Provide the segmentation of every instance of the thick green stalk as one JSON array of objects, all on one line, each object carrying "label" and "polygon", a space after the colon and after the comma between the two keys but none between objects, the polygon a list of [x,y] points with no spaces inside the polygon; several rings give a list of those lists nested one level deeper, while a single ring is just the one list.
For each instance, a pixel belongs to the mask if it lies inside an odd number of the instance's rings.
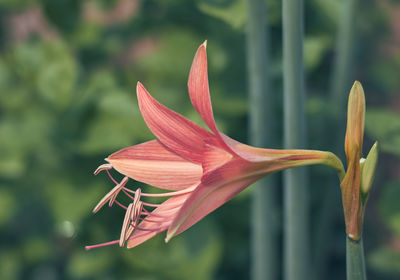
[{"label": "thick green stalk", "polygon": [[[261,147],[273,147],[276,143],[275,139],[276,131],[273,120],[276,119],[276,113],[274,98],[270,89],[270,85],[268,71],[269,60],[268,55],[268,33],[266,17],[267,10],[264,0],[248,0],[247,45],[247,49],[249,92],[250,138],[253,145]],[[260,181],[253,190],[252,217],[252,236],[251,240],[252,246],[251,274],[252,280],[278,279],[280,270],[279,253],[279,239],[278,214],[279,210],[278,206],[276,176],[270,176]]]},{"label": "thick green stalk", "polygon": [[[336,39],[336,54],[334,62],[331,84],[331,90],[330,103],[334,111],[332,117],[333,122],[325,133],[329,138],[325,139],[325,143],[332,142],[330,150],[339,155],[344,155],[343,150],[343,145],[345,126],[345,115],[346,102],[349,90],[356,77],[351,74],[354,62],[353,58],[353,50],[355,42],[356,26],[356,11],[357,0],[344,0],[342,4],[338,20]],[[337,182],[333,184],[329,184],[326,188],[325,194],[322,200],[320,214],[317,220],[318,227],[315,234],[316,238],[315,243],[315,260],[314,264],[315,279],[320,279],[325,275],[327,264],[327,260],[329,257],[326,246],[332,226],[334,217],[343,213],[339,211],[337,207],[341,198]],[[333,128],[337,132],[333,134],[330,132]]]},{"label": "thick green stalk", "polygon": [[[305,127],[304,104],[305,100],[304,91],[303,60],[303,4],[302,0],[283,0],[283,61],[284,71],[283,75],[284,87],[284,148],[303,148],[305,145]],[[310,279],[309,258],[309,210],[308,193],[305,169],[301,168],[284,171],[284,272],[284,279],[291,280],[297,280]]]},{"label": "thick green stalk", "polygon": [[346,239],[346,262],[347,276],[347,280],[366,280],[366,273],[364,255],[363,243],[362,239],[356,241],[352,239],[347,236]]}]

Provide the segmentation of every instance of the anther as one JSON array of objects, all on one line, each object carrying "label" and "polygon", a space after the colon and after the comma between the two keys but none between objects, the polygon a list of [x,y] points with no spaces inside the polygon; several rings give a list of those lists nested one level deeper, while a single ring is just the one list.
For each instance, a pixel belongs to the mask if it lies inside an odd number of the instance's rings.
[{"label": "anther", "polygon": [[112,165],[110,164],[103,164],[101,165],[94,171],[94,175],[96,175],[100,173],[100,172],[104,170],[108,170],[112,169]]},{"label": "anther", "polygon": [[109,202],[109,206],[113,206],[112,205],[115,201],[116,198],[118,194],[123,188],[126,184],[128,180],[128,177],[124,177],[123,180],[104,196],[100,201],[95,207],[93,210],[93,213],[95,213],[99,211],[99,209],[107,203],[108,200]]},{"label": "anther", "polygon": [[121,181],[116,187],[118,187],[118,188],[115,193],[111,198],[109,202],[109,207],[111,207],[115,201],[115,200],[117,197],[119,193],[124,187],[128,181],[128,177],[124,177]]},{"label": "anther", "polygon": [[133,210],[133,203],[129,204],[129,205],[125,215],[123,223],[120,237],[119,244],[120,247],[123,247],[125,242],[126,238],[127,229],[130,224],[131,217]]},{"label": "anther", "polygon": [[137,225],[140,219],[141,211],[142,213],[143,204],[141,201],[137,201],[139,202],[133,207],[135,207],[132,214],[131,221],[130,225],[126,233],[125,237],[125,241],[127,241],[133,233],[134,231],[137,227]]}]

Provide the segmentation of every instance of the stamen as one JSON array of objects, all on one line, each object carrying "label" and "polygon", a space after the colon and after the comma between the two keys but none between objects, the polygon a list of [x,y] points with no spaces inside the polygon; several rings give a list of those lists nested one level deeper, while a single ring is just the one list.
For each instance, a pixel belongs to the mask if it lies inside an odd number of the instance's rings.
[{"label": "stamen", "polygon": [[121,181],[117,186],[118,186],[118,190],[115,193],[111,198],[109,202],[109,207],[111,207],[116,199],[118,194],[119,194],[119,193],[124,187],[128,181],[129,178],[128,177],[124,177]]},{"label": "stamen", "polygon": [[128,207],[124,206],[123,204],[116,200],[115,203],[119,206],[125,210],[127,210]]},{"label": "stamen", "polygon": [[148,217],[150,216],[143,218],[138,219],[141,221],[151,222],[158,223],[163,222],[163,220],[164,220],[166,216],[160,217],[153,217],[156,219],[152,219]]},{"label": "stamen", "polygon": [[[147,215],[147,217],[158,217],[162,218],[160,217],[166,218],[170,216],[171,215],[164,215],[156,214],[157,213],[147,211],[144,207],[143,210],[144,211],[140,214],[145,215]],[[163,214],[166,213],[174,212],[177,210],[175,209],[172,209],[168,210],[162,211]]]},{"label": "stamen", "polygon": [[174,203],[170,203],[164,204],[165,203],[157,204],[147,203],[143,202],[144,207],[145,206],[152,207],[158,207],[162,205],[163,205],[163,209],[170,209],[178,207],[176,206],[181,206],[183,203],[180,201],[178,201]]},{"label": "stamen", "polygon": [[115,200],[118,194],[126,184],[128,180],[128,177],[124,177],[122,181],[118,184],[110,191],[105,195],[95,207],[93,210],[93,213],[97,213],[101,208],[102,207],[109,201],[109,206],[111,207]]},{"label": "stamen", "polygon": [[86,246],[85,247],[86,250],[90,250],[96,248],[107,246],[111,245],[116,244],[120,241],[119,240],[116,240],[112,241],[104,243],[94,245]]},{"label": "stamen", "polygon": [[[164,204],[163,203],[159,203],[155,204],[146,202],[143,202],[143,205],[146,206],[151,207],[155,207],[155,208],[160,206]],[[167,205],[165,205],[165,208],[168,209],[168,208],[178,206],[182,204],[182,202],[174,202],[176,203],[171,203]],[[122,191],[131,199],[133,200],[136,199],[127,192],[126,188],[125,187]],[[140,188],[137,190],[132,192],[135,192],[135,197],[136,197],[137,192],[140,190],[140,194],[138,195],[144,195],[141,192]]]},{"label": "stamen", "polygon": [[110,164],[104,164],[100,165],[94,172],[94,175],[96,175],[100,173],[101,171],[106,170],[112,169],[112,165]]},{"label": "stamen", "polygon": [[131,200],[134,200],[134,197],[129,194],[126,190],[126,188],[125,188],[122,190],[124,194],[128,196]]},{"label": "stamen", "polygon": [[156,204],[144,202],[143,203],[144,206],[153,207],[158,207],[163,204]]},{"label": "stamen", "polygon": [[135,226],[133,227],[137,230],[150,232],[148,231],[157,231],[165,227],[164,225],[164,227],[152,228],[142,228],[139,226]]},{"label": "stamen", "polygon": [[[188,188],[178,191],[162,193],[153,194],[149,193],[141,193],[141,196],[150,197],[165,197],[176,196],[189,193],[193,191],[194,190],[196,186],[194,186],[189,188]],[[127,192],[135,194],[135,191],[131,190],[127,188],[124,188]]]},{"label": "stamen", "polygon": [[123,237],[121,232],[120,246],[122,247],[123,245],[133,233],[135,229],[140,218],[140,215],[142,211],[143,207],[143,203],[136,198],[140,196],[140,192],[137,192],[138,196],[134,198],[136,199],[131,205],[133,210],[129,213],[130,215],[130,222],[129,226],[124,235]]},{"label": "stamen", "polygon": [[106,171],[111,180],[116,184],[118,184],[118,182],[113,178],[108,169]]},{"label": "stamen", "polygon": [[130,224],[130,222],[133,210],[133,203],[130,203],[126,212],[122,226],[122,228],[119,242],[119,246],[122,247],[123,247],[124,243],[126,239],[126,233],[127,229]]},{"label": "stamen", "polygon": [[134,204],[137,204],[140,199],[141,194],[141,190],[142,189],[138,188],[135,193],[134,202]]}]

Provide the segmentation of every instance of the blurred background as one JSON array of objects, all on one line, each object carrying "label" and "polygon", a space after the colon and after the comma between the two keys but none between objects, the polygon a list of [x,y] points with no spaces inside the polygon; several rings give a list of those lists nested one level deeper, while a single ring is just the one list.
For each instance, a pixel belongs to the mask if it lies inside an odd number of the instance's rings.
[{"label": "blurred background", "polygon": [[[104,173],[94,177],[93,172],[106,156],[119,149],[154,138],[139,114],[135,92],[136,81],[141,81],[160,102],[199,123],[200,119],[190,104],[186,86],[190,66],[197,47],[207,38],[208,46],[210,88],[217,122],[220,129],[235,139],[248,143],[247,107],[246,28],[246,0],[165,0],[161,1],[117,0],[112,1],[100,0],[0,0],[0,279],[248,279],[251,259],[249,238],[251,229],[250,220],[251,188],[169,243],[163,243],[164,235],[158,236],[136,248],[129,250],[113,246],[85,252],[83,246],[118,239],[124,212],[116,208],[104,209],[94,216],[90,213],[99,200],[113,185]],[[380,142],[381,150],[379,166],[366,212],[364,242],[369,279],[400,279],[400,2],[392,0],[366,1],[356,9],[356,23],[351,64],[341,110],[345,110],[347,95],[354,79],[362,81],[367,99],[365,154],[376,139]],[[337,118],[332,118],[331,92],[334,87],[333,76],[338,25],[341,21],[341,7],[344,2],[335,0],[307,0],[305,4],[305,33],[304,52],[307,100],[308,140],[310,149],[336,150],[343,160],[344,124],[337,124]],[[312,167],[310,188],[312,239],[321,241],[312,243],[315,269],[319,270],[320,279],[345,279],[345,235],[339,185],[325,182],[337,182],[335,174],[323,167]],[[282,82],[282,67],[281,0],[268,0],[268,23],[270,30],[270,71],[278,108],[281,108]],[[280,114],[270,121],[281,127],[282,119]],[[340,143],[333,143],[332,139],[343,139]]]}]

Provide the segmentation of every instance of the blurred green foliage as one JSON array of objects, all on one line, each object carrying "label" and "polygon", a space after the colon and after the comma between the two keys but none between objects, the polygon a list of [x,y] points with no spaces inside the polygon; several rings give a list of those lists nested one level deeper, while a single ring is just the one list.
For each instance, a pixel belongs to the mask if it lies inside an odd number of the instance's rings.
[{"label": "blurred green foliage", "polygon": [[[85,252],[85,245],[117,239],[124,213],[118,209],[104,209],[94,216],[90,213],[95,204],[113,185],[104,174],[93,178],[92,171],[112,152],[153,138],[140,115],[135,95],[135,84],[139,79],[159,101],[201,124],[200,118],[191,107],[186,88],[188,72],[195,50],[204,40],[208,39],[209,72],[214,110],[219,128],[239,140],[246,142],[247,128],[246,77],[245,45],[246,17],[246,0],[152,1],[124,0],[95,1],[6,0],[0,3],[1,26],[0,63],[0,203],[0,279],[247,279],[249,271],[249,199],[246,192],[179,237],[165,245],[161,235],[132,250],[122,249],[116,246]],[[366,235],[377,237],[372,240],[366,239],[370,273],[376,279],[395,279],[399,277],[400,239],[399,178],[397,174],[400,154],[399,82],[396,75],[400,66],[400,39],[392,29],[391,10],[400,9],[399,4],[390,4],[389,8],[368,0],[368,4],[360,10],[361,20],[356,56],[357,63],[353,78],[363,81],[368,101],[366,149],[372,140],[380,141],[383,153],[380,160],[375,193],[371,197],[372,218],[367,221]],[[340,2],[313,0],[306,3],[305,63],[307,76],[310,148],[329,149],[320,139],[321,131],[326,131],[329,115],[328,91],[335,41],[335,33]],[[281,91],[281,1],[271,0],[268,4],[272,55],[270,69],[277,96]],[[340,251],[344,226],[340,212],[331,240],[329,271],[330,280],[344,274],[344,248]],[[323,190],[320,186],[328,176],[324,170],[313,169],[316,187],[312,188],[313,218],[317,215]],[[397,41],[395,48],[387,42]],[[280,125],[280,118],[272,121]]]}]

